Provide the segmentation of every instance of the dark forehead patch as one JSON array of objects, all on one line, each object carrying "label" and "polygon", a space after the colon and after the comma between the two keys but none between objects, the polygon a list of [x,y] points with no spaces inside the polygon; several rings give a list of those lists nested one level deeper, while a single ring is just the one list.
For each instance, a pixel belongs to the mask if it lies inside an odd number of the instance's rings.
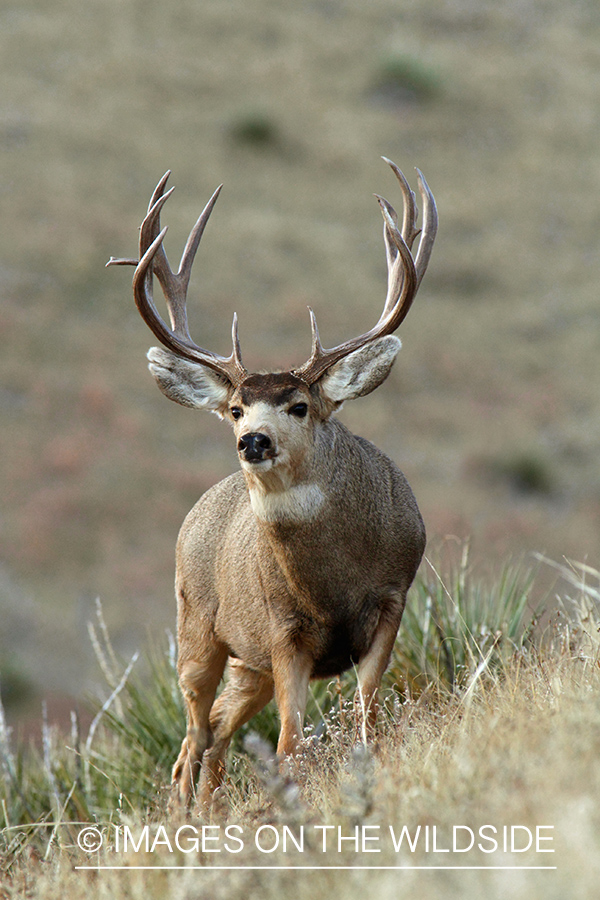
[{"label": "dark forehead patch", "polygon": [[275,406],[284,404],[298,391],[307,392],[307,387],[301,379],[289,372],[253,374],[245,378],[239,388],[240,398],[243,405],[249,405],[260,401],[269,403]]}]

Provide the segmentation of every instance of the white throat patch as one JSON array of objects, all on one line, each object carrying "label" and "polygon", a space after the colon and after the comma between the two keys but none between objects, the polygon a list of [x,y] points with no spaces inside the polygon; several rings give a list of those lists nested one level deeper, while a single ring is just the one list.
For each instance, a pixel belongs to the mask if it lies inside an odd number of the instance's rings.
[{"label": "white throat patch", "polygon": [[317,484],[302,484],[289,487],[283,491],[265,493],[255,488],[250,488],[249,492],[252,509],[257,518],[264,521],[277,522],[309,522],[316,518],[326,499],[325,495]]}]

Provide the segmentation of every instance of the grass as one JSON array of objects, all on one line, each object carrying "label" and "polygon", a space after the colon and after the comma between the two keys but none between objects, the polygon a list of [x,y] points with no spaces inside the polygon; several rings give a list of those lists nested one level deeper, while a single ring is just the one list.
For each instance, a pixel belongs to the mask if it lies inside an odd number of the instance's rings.
[{"label": "grass", "polygon": [[508,563],[492,581],[490,575],[485,577],[472,568],[469,555],[469,545],[465,544],[458,562],[443,579],[438,570],[439,563],[429,557],[425,563],[425,575],[418,579],[412,603],[408,604],[403,621],[403,640],[396,645],[387,677],[388,681],[406,684],[410,696],[433,685],[451,692],[461,689],[481,666],[490,671],[495,671],[517,652],[527,651],[532,643],[539,613],[543,601],[533,598],[535,572],[522,564]]},{"label": "grass", "polygon": [[[100,614],[90,634],[108,687],[88,734],[81,735],[74,720],[71,736],[57,734],[43,721],[41,748],[14,748],[4,723],[0,729],[3,776],[0,851],[4,873],[3,898],[69,896],[84,875],[76,865],[181,865],[186,871],[102,872],[85,888],[93,896],[160,896],[160,892],[205,891],[218,898],[237,888],[251,895],[276,896],[295,876],[298,896],[326,896],[332,889],[358,897],[365,873],[320,870],[310,878],[278,869],[256,874],[243,866],[338,865],[478,865],[488,871],[463,870],[459,879],[449,870],[370,871],[368,880],[387,896],[400,884],[438,896],[487,896],[552,897],[577,885],[577,896],[589,897],[598,874],[597,853],[600,823],[592,798],[600,786],[599,748],[600,732],[600,573],[587,565],[550,564],[557,570],[556,610],[542,630],[523,600],[537,584],[529,572],[509,566],[499,580],[485,584],[470,565],[465,551],[455,576],[427,575],[413,596],[413,620],[400,631],[392,667],[410,669],[416,633],[424,637],[421,678],[406,678],[385,692],[377,751],[353,742],[350,706],[333,691],[327,707],[322,692],[307,721],[303,753],[293,780],[279,775],[270,738],[277,717],[271,708],[253,721],[243,744],[230,754],[228,779],[210,819],[166,817],[169,770],[182,734],[182,708],[176,684],[171,644],[154,655],[143,678],[135,675],[135,660],[125,667],[116,658]],[[435,615],[452,640],[456,676],[450,680],[446,662],[440,665],[440,647],[426,637],[439,632],[428,624]],[[102,851],[87,856],[76,843],[85,824],[99,828],[106,842]],[[519,850],[539,826],[554,854]],[[490,865],[557,865],[557,870],[492,871]],[[503,850],[503,827],[517,826],[517,852]],[[499,844],[492,856],[479,849],[462,853],[472,831],[485,850]],[[442,588],[429,606],[418,598],[431,597],[434,576]],[[212,866],[218,864],[235,867],[224,879]],[[193,843],[205,826],[205,850]],[[474,616],[473,597],[487,598]],[[393,849],[405,826],[404,850]],[[405,689],[418,681],[420,691]],[[323,835],[331,837],[323,852]],[[449,845],[450,856],[438,852]]]}]

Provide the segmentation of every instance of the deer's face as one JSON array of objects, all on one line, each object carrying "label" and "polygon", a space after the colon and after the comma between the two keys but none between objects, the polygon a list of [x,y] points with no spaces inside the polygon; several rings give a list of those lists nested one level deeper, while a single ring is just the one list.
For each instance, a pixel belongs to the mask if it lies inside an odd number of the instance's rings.
[{"label": "deer's face", "polygon": [[317,405],[308,387],[298,378],[289,372],[251,375],[230,395],[225,416],[232,422],[238,455],[243,471],[258,477],[274,469],[289,470],[291,477],[302,468],[313,447],[315,425],[319,419]]}]

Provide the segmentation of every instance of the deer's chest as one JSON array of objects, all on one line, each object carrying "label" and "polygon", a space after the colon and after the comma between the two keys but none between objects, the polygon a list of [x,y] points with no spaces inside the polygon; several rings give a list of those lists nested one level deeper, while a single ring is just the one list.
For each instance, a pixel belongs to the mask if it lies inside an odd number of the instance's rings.
[{"label": "deer's chest", "polygon": [[291,597],[285,605],[274,602],[269,609],[270,628],[273,634],[283,638],[302,652],[307,653],[313,660],[312,676],[319,678],[331,677],[341,673],[359,662],[370,647],[386,599],[384,595],[375,591],[354,592],[346,587],[344,594],[319,596],[317,602],[296,604]]}]

